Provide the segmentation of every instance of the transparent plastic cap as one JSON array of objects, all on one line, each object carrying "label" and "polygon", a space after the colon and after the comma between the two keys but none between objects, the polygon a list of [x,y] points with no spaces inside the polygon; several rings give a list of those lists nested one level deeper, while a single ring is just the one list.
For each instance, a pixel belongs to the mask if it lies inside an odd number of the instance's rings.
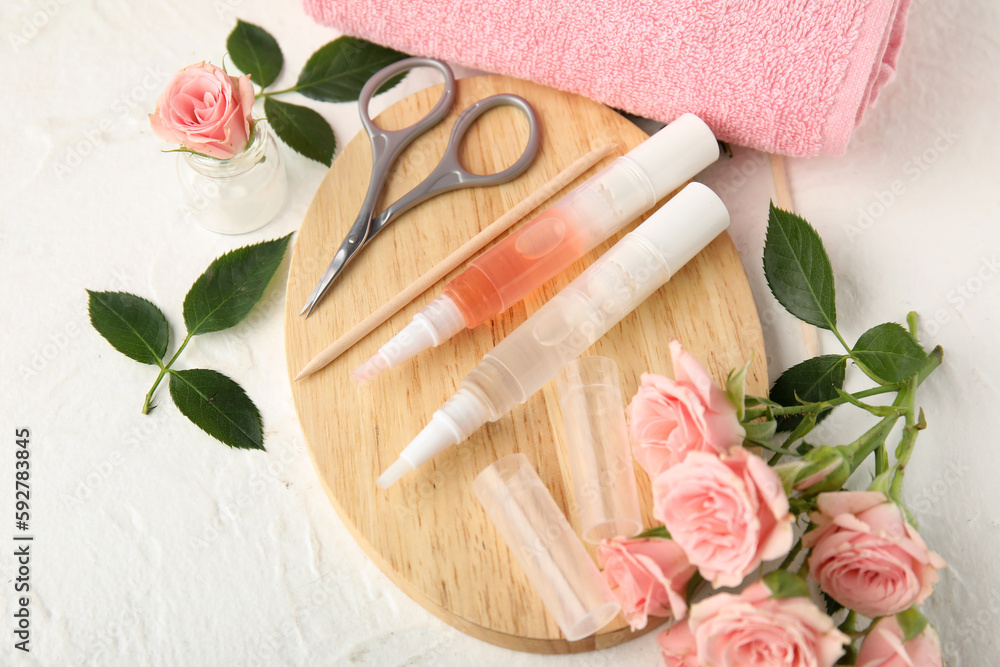
[{"label": "transparent plastic cap", "polygon": [[583,539],[592,544],[619,536],[631,537],[642,531],[642,522],[617,363],[608,357],[590,356],[577,359],[564,366],[557,376],[557,380],[568,455],[572,474],[579,523]]},{"label": "transparent plastic cap", "polygon": [[593,634],[612,620],[618,614],[620,607],[590,556],[523,453],[501,458],[478,475],[473,484],[473,491],[568,640],[577,641]]}]

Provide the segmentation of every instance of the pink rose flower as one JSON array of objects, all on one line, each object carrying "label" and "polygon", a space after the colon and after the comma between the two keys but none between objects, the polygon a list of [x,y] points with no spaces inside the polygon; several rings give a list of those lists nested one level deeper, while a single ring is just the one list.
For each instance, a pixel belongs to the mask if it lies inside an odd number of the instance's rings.
[{"label": "pink rose flower", "polygon": [[879,620],[869,632],[862,645],[857,658],[856,667],[942,667],[943,663],[938,635],[929,624],[923,632],[904,644],[904,635],[895,616],[889,616]]},{"label": "pink rose flower", "polygon": [[661,654],[665,667],[699,667],[696,644],[687,620],[682,620],[661,633],[658,637],[658,643],[661,649]]},{"label": "pink rose flower", "polygon": [[693,606],[688,621],[695,642],[697,663],[676,663],[682,665],[695,664],[716,667],[831,667],[842,655],[849,638],[837,629],[831,618],[817,608],[812,601],[804,597],[773,599],[767,586],[762,582],[755,582],[738,595],[719,593]]},{"label": "pink rose flower", "polygon": [[736,411],[721,388],[714,383],[705,370],[692,355],[686,352],[676,339],[670,343],[675,380],[653,374],[642,374],[639,388],[627,409],[634,456],[652,479],[662,468],[679,463],[689,451],[720,453],[742,443],[745,433],[736,415]]},{"label": "pink rose flower", "polygon": [[665,469],[653,479],[654,516],[664,523],[673,540],[684,550],[689,560],[715,588],[736,586],[762,562],[786,555],[793,543],[792,516],[789,511],[789,502],[778,476],[763,459],[740,447],[720,456],[699,452],[690,452],[683,462]]},{"label": "pink rose flower", "polygon": [[686,615],[685,587],[696,569],[688,561],[680,547],[671,540],[658,538],[633,539],[618,537],[611,540],[603,540],[597,551],[598,562],[609,587],[622,606],[623,614],[633,630],[646,628],[648,616],[671,616],[679,620]]},{"label": "pink rose flower", "polygon": [[900,507],[886,498],[882,492],[860,492],[840,491],[817,495],[818,511],[810,516],[817,528],[803,535],[803,546],[813,548],[809,558],[810,572],[823,591],[845,606],[871,618],[895,614],[923,601],[931,594],[938,577],[937,570],[947,567],[945,561],[937,554],[929,550],[917,531],[908,524]]},{"label": "pink rose flower", "polygon": [[163,140],[178,144],[194,152],[221,159],[232,158],[246,147],[250,136],[252,123],[251,115],[255,94],[248,76],[233,77],[211,64],[202,62],[184,68],[176,74],[158,100],[154,113],[148,116],[154,133]]}]

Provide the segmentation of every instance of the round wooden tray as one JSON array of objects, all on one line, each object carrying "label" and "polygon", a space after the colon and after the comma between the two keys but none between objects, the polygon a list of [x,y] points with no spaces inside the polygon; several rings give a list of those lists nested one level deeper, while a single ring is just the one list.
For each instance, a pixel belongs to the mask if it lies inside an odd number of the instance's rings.
[{"label": "round wooden tray", "polygon": [[[327,367],[291,387],[310,456],[330,500],[359,544],[396,585],[431,612],[469,635],[512,649],[546,653],[584,651],[618,644],[635,636],[621,617],[591,638],[567,643],[471,491],[473,477],[500,457],[515,452],[525,453],[563,510],[573,507],[572,488],[562,446],[562,425],[553,382],[500,421],[489,425],[383,492],[373,483],[486,353],[617,240],[613,238],[495,320],[418,356],[358,389],[348,375],[441,290],[439,284]],[[297,314],[356,216],[367,185],[371,162],[367,137],[360,133],[344,148],[315,195],[294,245],[286,297],[285,342],[290,378],[329,343],[581,155],[610,141],[619,149],[552,201],[646,138],[645,134],[612,110],[590,100],[520,80],[489,76],[458,80],[457,101],[450,116],[404,151],[390,177],[381,205],[395,200],[428,174],[443,151],[456,115],[475,100],[504,91],[527,98],[539,114],[543,135],[538,157],[526,174],[505,185],[449,193],[421,204],[381,233],[347,270],[309,319]],[[667,343],[676,336],[720,380],[754,354],[748,385],[757,394],[767,390],[761,329],[743,267],[728,234],[723,234],[674,278],[586,352],[613,357],[621,367],[626,398],[635,393],[641,372],[672,373]],[[519,110],[500,108],[486,113],[467,136],[462,150],[464,165],[480,174],[505,168],[518,157],[527,138],[527,123]],[[395,130],[426,114],[441,95],[437,85],[399,101],[376,119],[380,126]],[[652,525],[649,481],[641,470],[636,472],[647,525]]]}]

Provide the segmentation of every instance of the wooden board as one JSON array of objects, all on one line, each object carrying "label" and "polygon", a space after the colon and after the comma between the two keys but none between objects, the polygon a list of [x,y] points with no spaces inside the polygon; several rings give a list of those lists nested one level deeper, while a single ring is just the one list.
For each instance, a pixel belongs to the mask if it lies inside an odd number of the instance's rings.
[{"label": "wooden board", "polygon": [[[553,381],[526,403],[383,492],[373,482],[489,350],[611,246],[613,238],[491,323],[460,335],[357,388],[348,375],[439,292],[442,282],[324,369],[291,387],[308,449],[329,498],[356,540],[393,582],[431,612],[466,633],[501,646],[532,652],[571,652],[611,646],[635,636],[620,617],[594,637],[570,644],[565,640],[472,493],[470,485],[476,474],[500,457],[517,451],[527,455],[563,510],[574,505],[562,444],[561,419]],[[645,134],[612,110],[587,99],[515,79],[491,76],[460,80],[453,114],[403,152],[390,178],[382,204],[395,200],[429,173],[443,151],[455,116],[472,102],[498,92],[512,92],[526,98],[539,113],[543,134],[539,157],[523,176],[503,186],[453,192],[421,204],[381,233],[352,264],[308,320],[297,314],[356,215],[368,183],[371,160],[367,137],[360,133],[345,147],[318,190],[295,241],[286,296],[285,344],[290,378],[329,343],[581,155],[612,140],[620,149],[578,180],[577,184],[646,138]],[[642,372],[672,373],[667,344],[675,336],[720,379],[755,353],[748,384],[754,393],[766,392],[766,367],[760,326],[742,263],[726,233],[587,352],[615,358],[622,370],[625,397],[632,397]],[[463,147],[464,165],[478,173],[505,168],[519,156],[528,133],[522,113],[502,107],[489,112],[474,126]],[[396,130],[428,112],[440,95],[440,85],[401,100],[378,117],[379,126]],[[652,525],[649,481],[641,470],[637,472],[647,525]]]}]

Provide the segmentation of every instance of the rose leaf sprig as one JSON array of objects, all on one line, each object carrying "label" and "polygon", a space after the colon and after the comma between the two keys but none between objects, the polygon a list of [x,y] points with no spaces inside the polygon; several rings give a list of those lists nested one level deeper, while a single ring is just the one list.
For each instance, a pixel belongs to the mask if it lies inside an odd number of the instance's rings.
[{"label": "rose leaf sprig", "polygon": [[[746,397],[746,412],[740,417],[747,427],[749,443],[773,450],[772,465],[788,454],[804,455],[794,468],[784,468],[785,478],[795,469],[792,486],[812,497],[826,488],[806,485],[826,467],[839,472],[825,486],[838,486],[874,452],[875,460],[876,490],[886,491],[898,504],[903,476],[919,431],[927,426],[923,413],[915,408],[915,391],[943,361],[943,349],[939,346],[927,353],[917,340],[917,313],[907,314],[907,328],[893,322],[876,325],[863,333],[851,347],[838,330],[832,265],[817,232],[801,217],[771,205],[764,252],[764,274],[776,299],[792,314],[803,321],[832,332],[845,350],[845,354],[829,354],[806,360],[786,370],[773,385],[768,398]],[[834,448],[813,446],[803,440],[837,405],[850,404],[880,418],[876,425],[850,444]],[[872,387],[852,394],[843,390],[846,366],[849,360],[876,384]],[[890,469],[886,439],[898,420],[906,422],[902,438],[896,450],[896,462]],[[871,396],[896,393],[892,405],[873,405],[864,401]],[[779,446],[760,434],[790,432]]]},{"label": "rose leaf sprig", "polygon": [[[838,330],[833,270],[819,235],[804,219],[771,205],[764,255],[765,276],[777,301],[799,319],[832,332],[846,352],[820,356],[793,366],[778,378],[767,397],[745,396],[746,366],[730,373],[725,389],[715,384],[704,368],[675,340],[670,345],[675,378],[645,374],[627,412],[634,456],[652,480],[654,517],[663,523],[633,538],[618,537],[598,547],[598,562],[632,629],[645,628],[649,616],[670,616],[676,622],[659,636],[662,660],[669,667],[802,665],[942,665],[940,641],[919,607],[931,594],[945,561],[925,544],[901,498],[902,482],[920,430],[927,428],[924,412],[916,406],[916,390],[944,360],[940,346],[927,353],[917,339],[916,313],[906,316],[907,328],[891,322],[871,327],[851,346]],[[874,415],[877,424],[845,445],[816,444],[805,440],[833,408],[848,404]],[[844,490],[848,477],[874,456],[874,476],[866,491]],[[843,389],[849,361],[875,385],[849,394]],[[715,589],[739,585],[767,570],[772,570],[738,594],[719,592],[694,602],[705,583]],[[811,598],[807,577],[815,581],[826,606],[825,613]],[[887,440],[900,420],[904,425],[891,460]],[[870,397],[896,394],[890,404],[873,404]],[[831,617],[843,612],[839,627]],[[859,628],[861,616],[871,621]]]},{"label": "rose leaf sprig", "polygon": [[[293,86],[275,91],[266,90],[279,77],[284,65],[284,57],[275,38],[259,26],[237,19],[237,24],[227,38],[228,53],[234,64],[260,88],[255,97],[264,99],[264,115],[279,138],[299,154],[329,166],[336,149],[335,135],[326,120],[313,109],[274,99],[278,95],[297,92],[318,102],[357,102],[365,82],[380,69],[409,55],[354,37],[344,36],[327,43],[310,56]],[[398,75],[382,86],[378,92],[384,92],[395,86],[406,75]]]},{"label": "rose leaf sprig", "polygon": [[258,409],[239,384],[221,373],[207,369],[174,369],[174,364],[193,337],[230,328],[244,320],[257,304],[281,263],[291,235],[282,238],[242,247],[216,258],[190,288],[183,302],[183,315],[187,334],[172,356],[167,357],[171,329],[163,312],[147,299],[128,293],[87,291],[89,296],[89,314],[92,325],[114,348],[136,361],[159,367],[159,372],[143,403],[142,412],[147,414],[156,407],[151,401],[162,380],[169,375],[169,394],[180,412],[208,434],[232,448],[264,450],[262,420]]}]

